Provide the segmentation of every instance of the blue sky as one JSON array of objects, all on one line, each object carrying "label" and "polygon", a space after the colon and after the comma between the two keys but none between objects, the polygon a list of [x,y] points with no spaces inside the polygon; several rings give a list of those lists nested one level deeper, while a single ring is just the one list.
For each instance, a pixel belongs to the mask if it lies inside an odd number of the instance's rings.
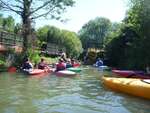
[{"label": "blue sky", "polygon": [[[128,0],[75,0],[76,2],[75,6],[67,9],[67,11],[64,15],[63,13],[63,17],[68,19],[70,20],[66,22],[68,23],[62,23],[58,21],[54,20],[46,20],[42,18],[41,18],[37,20],[36,21],[35,27],[37,28],[41,27],[45,25],[53,25],[57,27],[62,29],[66,29],[71,31],[78,32],[84,24],[88,22],[88,21],[97,17],[105,17],[109,19],[113,22],[119,22],[125,17],[125,13],[127,8],[126,5],[127,5],[126,2]],[[16,18],[20,18],[16,15],[15,14],[15,19],[18,20],[20,20]],[[10,13],[9,14],[10,16]]]},{"label": "blue sky", "polygon": [[105,17],[109,19],[113,22],[120,22],[125,16],[126,9],[127,9],[125,0],[75,0],[76,2],[75,6],[68,9],[67,11],[68,12],[64,14],[64,18],[65,17],[70,20],[66,23],[62,23],[57,21],[52,20],[48,20],[42,21],[42,19],[37,20],[37,22],[36,27],[40,27],[47,24],[52,25],[53,25],[60,28],[69,30],[74,31],[76,32],[80,30],[82,26],[90,20],[95,18],[98,17]]}]

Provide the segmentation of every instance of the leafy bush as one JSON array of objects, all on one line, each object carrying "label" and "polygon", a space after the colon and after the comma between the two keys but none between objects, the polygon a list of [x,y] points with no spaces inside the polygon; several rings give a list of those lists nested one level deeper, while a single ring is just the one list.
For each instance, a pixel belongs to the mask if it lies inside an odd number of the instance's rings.
[{"label": "leafy bush", "polygon": [[0,65],[5,65],[5,61],[4,60],[0,60]]},{"label": "leafy bush", "polygon": [[28,51],[27,57],[28,55],[28,57],[31,61],[32,62],[36,64],[40,61],[40,58],[39,53],[40,55],[39,51],[35,51],[31,49]]},{"label": "leafy bush", "polygon": [[5,64],[6,64],[6,62],[4,56],[1,56],[0,59],[0,72],[3,72],[7,70],[7,68]]}]

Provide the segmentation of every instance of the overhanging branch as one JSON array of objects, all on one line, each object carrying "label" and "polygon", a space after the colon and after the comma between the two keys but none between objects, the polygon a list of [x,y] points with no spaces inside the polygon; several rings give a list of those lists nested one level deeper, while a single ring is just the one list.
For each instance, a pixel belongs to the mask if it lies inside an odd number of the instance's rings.
[{"label": "overhanging branch", "polygon": [[15,0],[15,1],[20,3],[23,4],[23,1],[19,0]]},{"label": "overhanging branch", "polygon": [[5,3],[4,1],[0,0],[0,1],[2,5],[1,7],[8,10],[12,11],[20,15],[21,15],[21,11],[16,10],[11,7],[10,4]]},{"label": "overhanging branch", "polygon": [[50,10],[45,13],[43,13],[39,15],[33,17],[30,19],[36,19],[43,16],[46,16],[55,9],[56,6],[52,7],[54,8],[48,9]]},{"label": "overhanging branch", "polygon": [[46,2],[42,5],[37,8],[30,13],[31,14],[35,13],[36,12],[44,7],[50,3],[50,1],[49,1],[47,2]]},{"label": "overhanging branch", "polygon": [[36,19],[40,17],[48,15],[51,11],[48,11],[48,12],[35,16],[30,19],[33,19],[31,20]]},{"label": "overhanging branch", "polygon": [[22,11],[23,7],[16,5],[11,5],[12,7],[21,9]]}]

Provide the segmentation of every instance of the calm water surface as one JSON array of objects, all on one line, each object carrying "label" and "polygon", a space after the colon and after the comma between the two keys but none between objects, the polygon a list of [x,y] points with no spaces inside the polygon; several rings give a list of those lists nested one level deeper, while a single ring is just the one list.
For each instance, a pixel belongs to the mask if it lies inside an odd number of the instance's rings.
[{"label": "calm water surface", "polygon": [[101,78],[103,74],[108,74],[108,72],[101,72],[91,67],[87,68],[84,67],[84,69],[78,76],[72,77],[59,77],[54,75],[40,76],[26,76],[21,74],[17,74],[1,73],[0,76],[0,113],[150,113],[150,101],[120,93],[113,92],[105,87],[103,85]]}]

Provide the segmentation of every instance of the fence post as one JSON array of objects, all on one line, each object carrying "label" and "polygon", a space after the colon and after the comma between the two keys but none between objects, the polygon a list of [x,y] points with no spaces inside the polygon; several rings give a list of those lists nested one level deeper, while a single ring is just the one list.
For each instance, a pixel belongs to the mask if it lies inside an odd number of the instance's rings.
[{"label": "fence post", "polygon": [[14,43],[14,46],[16,46],[16,37],[13,33],[14,38],[14,42],[13,40]]}]

